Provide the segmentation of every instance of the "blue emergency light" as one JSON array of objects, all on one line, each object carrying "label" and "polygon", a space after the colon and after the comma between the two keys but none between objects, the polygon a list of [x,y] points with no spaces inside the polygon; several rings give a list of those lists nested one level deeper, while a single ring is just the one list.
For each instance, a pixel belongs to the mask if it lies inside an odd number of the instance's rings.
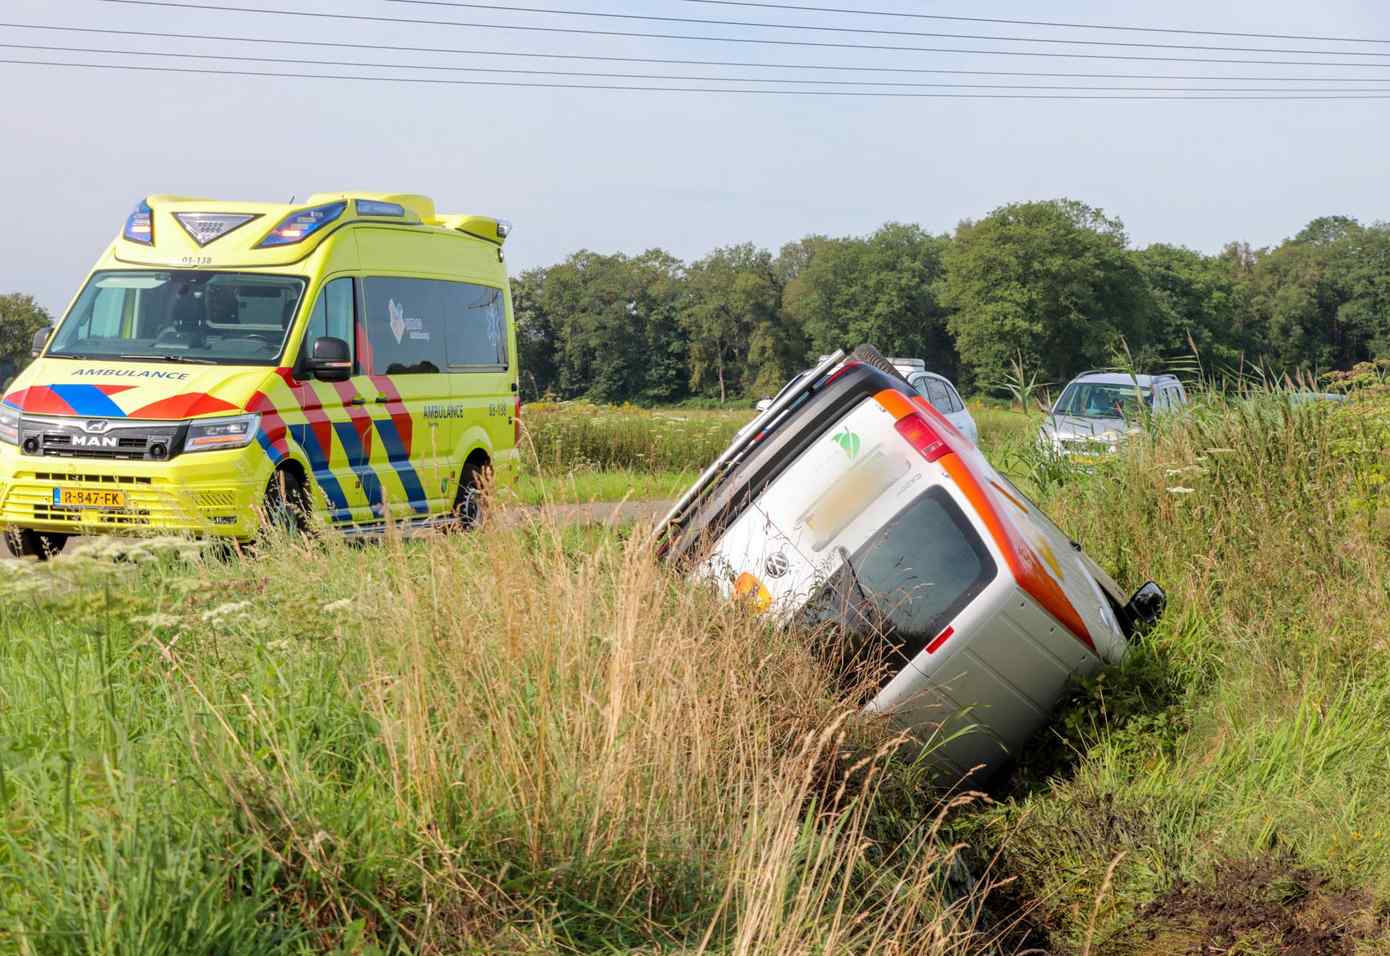
[{"label": "blue emergency light", "polygon": [[258,243],[257,248],[274,247],[298,243],[340,218],[346,210],[347,204],[343,200],[293,213],[280,222],[267,236]]}]

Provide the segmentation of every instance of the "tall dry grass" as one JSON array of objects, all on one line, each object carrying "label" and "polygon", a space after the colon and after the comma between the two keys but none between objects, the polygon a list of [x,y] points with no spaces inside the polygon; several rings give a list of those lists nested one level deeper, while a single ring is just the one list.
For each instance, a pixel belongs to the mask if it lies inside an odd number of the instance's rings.
[{"label": "tall dry grass", "polygon": [[[801,641],[707,591],[672,579],[638,539],[530,525],[421,542],[352,547],[340,541],[281,541],[250,562],[188,564],[155,554],[139,566],[98,558],[28,567],[1,606],[0,687],[8,731],[3,752],[7,835],[0,853],[1,948],[26,953],[393,951],[429,952],[959,953],[980,951],[1002,928],[981,923],[983,884],[971,892],[938,829],[944,808],[919,790],[888,732],[849,713]],[[61,708],[51,702],[54,675],[61,675]],[[101,632],[99,653],[82,635]]]}]

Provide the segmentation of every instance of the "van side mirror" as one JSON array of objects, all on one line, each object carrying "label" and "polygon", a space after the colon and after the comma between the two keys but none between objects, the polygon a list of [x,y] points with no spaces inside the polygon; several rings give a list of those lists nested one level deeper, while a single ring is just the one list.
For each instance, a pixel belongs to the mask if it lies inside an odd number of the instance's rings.
[{"label": "van side mirror", "polygon": [[1148,581],[1136,591],[1124,609],[1127,616],[1141,627],[1149,627],[1156,623],[1166,609],[1166,594],[1154,581]]},{"label": "van side mirror", "polygon": [[320,380],[330,382],[344,381],[351,377],[353,364],[349,344],[340,338],[326,336],[314,339],[306,365],[307,372]]},{"label": "van side mirror", "polygon": [[39,330],[35,333],[32,341],[31,352],[32,356],[37,357],[43,351],[52,335],[54,327],[50,325]]}]

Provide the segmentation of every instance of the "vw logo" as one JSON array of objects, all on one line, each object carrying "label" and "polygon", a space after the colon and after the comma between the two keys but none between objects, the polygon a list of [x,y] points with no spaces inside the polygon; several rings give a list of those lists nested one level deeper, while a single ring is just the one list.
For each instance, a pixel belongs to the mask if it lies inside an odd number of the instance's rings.
[{"label": "vw logo", "polygon": [[107,420],[96,419],[85,421],[83,425],[84,430],[91,433],[103,433],[108,429],[111,423]]},{"label": "vw logo", "polygon": [[790,568],[790,561],[783,552],[776,552],[766,558],[764,568],[766,575],[771,578],[777,579],[786,575]]}]

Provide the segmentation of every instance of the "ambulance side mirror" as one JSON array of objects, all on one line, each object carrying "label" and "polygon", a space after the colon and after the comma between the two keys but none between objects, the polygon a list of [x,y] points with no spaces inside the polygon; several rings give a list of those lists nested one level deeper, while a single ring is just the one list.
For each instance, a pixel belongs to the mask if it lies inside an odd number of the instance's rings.
[{"label": "ambulance side mirror", "polygon": [[344,381],[351,377],[353,364],[350,348],[344,340],[334,337],[325,336],[314,339],[306,366],[308,372],[319,380],[330,382]]},{"label": "ambulance side mirror", "polygon": [[44,350],[54,330],[54,326],[46,326],[36,332],[32,341],[31,354],[36,357]]}]

